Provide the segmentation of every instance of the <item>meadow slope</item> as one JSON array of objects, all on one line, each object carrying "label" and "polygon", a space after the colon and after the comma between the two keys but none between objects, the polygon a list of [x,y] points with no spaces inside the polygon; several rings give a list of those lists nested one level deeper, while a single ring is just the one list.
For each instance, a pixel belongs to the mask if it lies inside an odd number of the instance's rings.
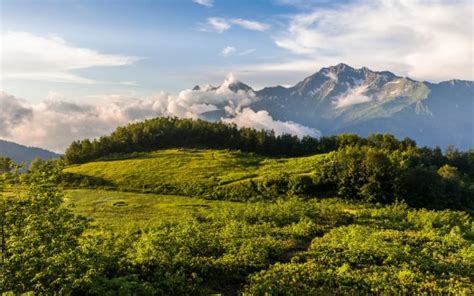
[{"label": "meadow slope", "polygon": [[318,163],[326,155],[322,154],[312,156],[287,158],[271,158],[237,151],[221,150],[170,149],[146,153],[137,153],[123,156],[123,159],[102,160],[68,167],[64,170],[74,179],[77,186],[84,187],[96,186],[135,192],[187,195],[192,196],[197,195],[205,197],[218,197],[225,195],[227,199],[246,199],[251,198],[253,194],[262,194],[263,184],[273,179],[278,179],[281,175],[298,177],[297,176],[311,175]]}]

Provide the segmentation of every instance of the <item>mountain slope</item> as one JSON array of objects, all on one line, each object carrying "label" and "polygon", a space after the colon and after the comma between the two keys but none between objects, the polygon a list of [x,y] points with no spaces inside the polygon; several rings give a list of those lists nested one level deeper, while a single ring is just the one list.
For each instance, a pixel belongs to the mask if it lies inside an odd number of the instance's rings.
[{"label": "mountain slope", "polygon": [[10,158],[17,163],[20,163],[24,161],[29,162],[38,157],[44,159],[57,159],[60,155],[50,151],[44,149],[33,147],[29,147],[21,145],[11,142],[0,140],[0,156],[6,156]]},{"label": "mountain slope", "polygon": [[474,89],[474,82],[455,80],[435,84],[427,82],[420,82],[385,71],[381,72],[372,71],[367,68],[356,69],[344,64],[337,65],[323,69],[291,87],[287,88],[280,86],[265,88],[254,93],[260,99],[251,106],[256,110],[266,110],[277,120],[292,121],[321,130],[324,135],[346,132],[356,133],[365,136],[372,132],[392,133],[401,138],[408,136],[415,139],[420,145],[442,145],[453,144],[462,149],[474,147],[473,127]]}]

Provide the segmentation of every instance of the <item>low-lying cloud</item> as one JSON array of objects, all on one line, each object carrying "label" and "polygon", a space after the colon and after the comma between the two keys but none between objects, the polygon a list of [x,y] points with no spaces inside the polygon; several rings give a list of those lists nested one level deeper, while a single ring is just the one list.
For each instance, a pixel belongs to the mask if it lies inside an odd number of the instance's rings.
[{"label": "low-lying cloud", "polygon": [[176,95],[160,92],[148,97],[102,96],[94,97],[94,103],[76,103],[69,101],[57,94],[52,94],[42,102],[38,104],[32,104],[5,92],[0,92],[0,138],[31,146],[38,146],[60,152],[64,150],[73,140],[98,137],[112,132],[116,127],[125,125],[129,123],[159,116],[174,116],[184,118],[198,118],[207,119],[209,114],[215,112],[215,119],[220,119],[225,122],[235,123],[239,126],[252,127],[259,129],[273,129],[276,134],[290,133],[301,137],[305,135],[319,136],[319,131],[291,122],[284,122],[273,119],[267,111],[253,111],[250,105],[258,100],[253,91],[244,87],[235,89],[240,84],[230,75],[218,88],[208,85],[182,91]]},{"label": "low-lying cloud", "polygon": [[273,130],[277,135],[288,134],[296,135],[300,138],[307,135],[313,137],[321,137],[321,132],[313,128],[307,127],[297,123],[290,121],[282,122],[284,121],[274,120],[273,117],[265,110],[263,110],[256,112],[250,108],[247,107],[240,111],[236,111],[234,117],[228,118],[224,118],[222,121],[229,123],[234,123],[238,126],[245,127],[249,127],[257,129]]},{"label": "low-lying cloud", "polygon": [[367,89],[367,85],[363,85],[350,89],[342,95],[339,97],[333,102],[334,108],[339,109],[347,107],[372,101],[372,97],[365,95],[365,93]]}]

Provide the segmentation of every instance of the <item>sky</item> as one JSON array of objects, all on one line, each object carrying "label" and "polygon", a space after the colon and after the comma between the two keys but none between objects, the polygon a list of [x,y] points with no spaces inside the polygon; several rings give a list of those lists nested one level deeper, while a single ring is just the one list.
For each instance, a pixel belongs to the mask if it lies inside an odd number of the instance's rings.
[{"label": "sky", "polygon": [[[373,70],[388,70],[402,76],[435,82],[453,79],[474,80],[474,5],[472,0],[259,0],[0,0],[0,138],[61,151],[74,139],[99,136],[131,121],[161,115],[200,117],[195,108],[215,108],[206,98],[191,98],[187,91],[195,85],[214,84],[237,79],[257,89],[275,85],[292,85],[322,68],[342,62],[355,67],[367,67]],[[238,114],[243,115],[253,111],[244,104],[235,104],[241,107]],[[256,117],[272,121],[268,114],[254,112]],[[228,94],[222,94],[221,101],[228,101]],[[280,122],[280,127],[293,124]]]}]

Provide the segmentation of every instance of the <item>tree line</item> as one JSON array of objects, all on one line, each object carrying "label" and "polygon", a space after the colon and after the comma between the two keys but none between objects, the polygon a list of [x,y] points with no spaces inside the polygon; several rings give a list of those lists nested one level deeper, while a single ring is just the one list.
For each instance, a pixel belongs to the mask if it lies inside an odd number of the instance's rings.
[{"label": "tree line", "polygon": [[167,148],[196,148],[219,149],[234,149],[269,156],[300,156],[333,151],[348,145],[369,145],[394,149],[403,149],[416,146],[415,142],[408,138],[400,141],[391,135],[372,135],[367,138],[363,138],[353,134],[345,134],[336,136],[322,137],[318,139],[307,136],[300,138],[290,134],[276,135],[274,131],[266,130],[258,130],[251,128],[239,128],[234,124],[191,119],[181,119],[174,117],[159,117],[117,128],[112,134],[91,140],[87,139],[73,142],[65,152],[64,159],[67,164],[77,164],[91,161],[114,154],[119,154],[150,151]]}]

